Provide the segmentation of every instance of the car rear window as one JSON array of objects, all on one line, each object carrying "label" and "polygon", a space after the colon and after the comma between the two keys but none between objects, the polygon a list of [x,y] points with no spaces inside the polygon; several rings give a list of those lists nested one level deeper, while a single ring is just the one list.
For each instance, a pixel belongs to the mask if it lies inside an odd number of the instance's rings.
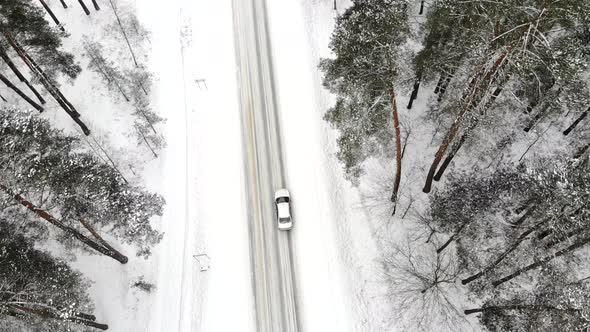
[{"label": "car rear window", "polygon": [[279,203],[287,203],[289,202],[289,198],[287,197],[281,197],[277,198],[276,202]]}]

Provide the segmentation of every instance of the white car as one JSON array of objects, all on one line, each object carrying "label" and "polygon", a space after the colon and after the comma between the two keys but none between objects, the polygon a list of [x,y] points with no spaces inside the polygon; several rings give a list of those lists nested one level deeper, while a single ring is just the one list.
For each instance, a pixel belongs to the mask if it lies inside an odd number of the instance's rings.
[{"label": "white car", "polygon": [[288,189],[280,189],[275,192],[275,203],[277,212],[278,226],[279,230],[290,230],[292,227],[292,220],[290,208],[290,195]]}]

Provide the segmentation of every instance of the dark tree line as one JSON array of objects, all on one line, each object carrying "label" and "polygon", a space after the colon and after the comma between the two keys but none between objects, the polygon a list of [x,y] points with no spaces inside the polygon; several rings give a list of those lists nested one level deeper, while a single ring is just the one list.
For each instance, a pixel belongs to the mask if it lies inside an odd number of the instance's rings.
[{"label": "dark tree line", "polygon": [[[434,193],[423,221],[426,231],[418,237],[408,236],[405,247],[398,244],[390,245],[391,250],[384,254],[382,262],[398,317],[409,329],[432,330],[437,326],[438,330],[456,331],[464,329],[467,315],[478,315],[482,325],[490,331],[552,331],[563,328],[569,331],[583,331],[590,327],[588,290],[590,281],[587,277],[588,255],[590,248],[590,207],[590,163],[555,163],[551,160],[541,160],[529,166],[505,167],[486,173],[476,170],[451,175],[447,187]],[[465,301],[456,296],[463,293],[480,306],[465,307]]]},{"label": "dark tree line", "polygon": [[[336,95],[336,101],[323,118],[339,131],[337,157],[342,163],[346,177],[356,185],[364,181],[365,161],[372,159],[384,159],[396,163],[393,173],[393,212],[398,197],[400,172],[412,184],[416,178],[426,180],[421,188],[426,202],[412,208],[410,226],[402,227],[405,243],[385,241],[382,265],[398,317],[409,329],[460,331],[471,315],[477,315],[482,326],[490,331],[584,331],[590,329],[587,267],[590,244],[588,201],[590,167],[588,162],[590,87],[587,80],[590,61],[590,2],[573,0],[557,1],[464,1],[442,0],[429,2],[405,1],[359,1],[337,18],[330,45],[334,57],[320,61],[325,87]],[[407,112],[421,112],[412,117],[417,123],[436,126],[430,146],[435,150],[412,151],[412,143],[403,155],[426,152],[426,163],[413,168],[425,174],[405,174],[401,172],[399,127],[404,128],[395,104],[395,97],[408,93]],[[425,95],[430,96],[423,109],[416,109],[415,101]],[[424,14],[424,20],[417,22],[410,12]],[[433,181],[444,181],[433,191]],[[410,75],[403,68],[412,68]],[[459,157],[464,163],[454,163]],[[465,307],[471,301],[477,305]]]},{"label": "dark tree line", "polygon": [[[337,19],[330,46],[335,58],[321,60],[320,68],[324,73],[324,85],[339,97],[336,105],[326,113],[326,120],[340,131],[338,158],[343,162],[346,175],[355,183],[363,173],[363,162],[370,157],[391,157],[390,151],[395,151],[396,164],[402,164],[397,153],[399,143],[397,110],[387,117],[388,97],[388,84],[411,92],[408,109],[418,96],[420,86],[435,84],[439,104],[433,111],[444,113],[451,122],[442,133],[436,154],[427,173],[423,192],[430,192],[433,180],[439,180],[453,159],[464,146],[464,142],[478,133],[481,121],[487,122],[488,114],[494,112],[499,98],[511,106],[512,112],[508,116],[522,119],[524,131],[529,131],[543,121],[556,116],[562,117],[562,123],[570,122],[563,132],[566,136],[581,124],[587,116],[590,89],[585,78],[590,58],[588,19],[590,12],[590,3],[573,0],[544,2],[535,0],[525,6],[519,1],[463,1],[442,0],[431,3],[426,14],[426,21],[422,24],[419,37],[424,47],[415,54],[401,51],[412,37],[408,27],[408,13],[415,4],[407,1],[354,1],[352,6]],[[399,67],[414,66],[413,87],[407,77],[399,78]],[[564,119],[571,109],[580,115],[572,120]],[[397,169],[395,179],[397,184],[401,171]],[[394,184],[394,199],[399,188]]]},{"label": "dark tree line", "polygon": [[[161,197],[127,181],[105,149],[95,138],[91,137],[101,151],[89,154],[78,136],[70,136],[52,127],[51,122],[18,108],[0,108],[0,330],[63,331],[82,331],[105,330],[109,327],[94,316],[92,304],[87,294],[88,282],[65,262],[37,249],[52,240],[68,252],[79,250],[106,256],[122,264],[129,262],[126,252],[131,250],[138,256],[146,258],[151,255],[151,250],[163,236],[151,226],[154,219],[162,214],[164,202]],[[76,107],[61,89],[60,81],[74,82],[82,70],[73,54],[63,50],[62,43],[68,35],[52,8],[56,3],[43,0],[8,0],[0,2],[0,84],[7,87],[6,93],[11,93],[38,112],[45,112],[53,102],[68,114],[87,137],[91,132]],[[155,125],[163,120],[150,109],[149,96],[152,75],[139,64],[131,70],[122,70],[103,56],[99,44],[88,41],[85,46],[91,69],[99,71],[112,89],[131,102],[137,119],[134,129],[155,155],[163,143]],[[147,34],[131,13],[115,12],[117,21],[124,34],[129,46]],[[90,15],[89,1],[77,0],[85,14]],[[93,9],[100,10],[99,1],[92,0]],[[67,9],[70,1],[60,0],[62,6]]]},{"label": "dark tree line", "polygon": [[[78,248],[97,254],[105,255],[123,264],[127,263],[128,259],[115,242],[123,242],[136,248],[137,255],[145,257],[150,255],[152,247],[160,241],[162,235],[151,227],[152,217],[161,215],[164,202],[161,197],[126,183],[116,171],[105,162],[82,150],[79,139],[51,128],[49,122],[38,118],[29,113],[15,110],[3,110],[0,114],[0,183],[0,218],[13,234],[28,238],[30,242],[42,241],[50,235],[67,249]],[[35,306],[17,307],[10,305],[5,313],[16,318],[34,317],[35,321],[57,319],[100,328],[107,326],[86,317],[63,316],[60,311],[68,308],[56,307],[46,308]],[[0,322],[3,313],[0,303]]]}]

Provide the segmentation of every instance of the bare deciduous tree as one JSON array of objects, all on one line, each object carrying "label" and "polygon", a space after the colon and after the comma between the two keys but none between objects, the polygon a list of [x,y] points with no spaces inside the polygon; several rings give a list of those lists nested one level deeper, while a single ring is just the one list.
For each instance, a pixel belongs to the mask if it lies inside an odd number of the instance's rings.
[{"label": "bare deciduous tree", "polygon": [[457,307],[457,301],[455,297],[460,293],[456,284],[459,268],[453,256],[447,253],[437,254],[433,244],[425,244],[419,239],[408,239],[404,244],[391,244],[381,261],[385,281],[389,289],[389,296],[395,306],[395,314],[400,321],[408,330],[441,331],[460,331],[462,325],[466,323],[461,312]]}]

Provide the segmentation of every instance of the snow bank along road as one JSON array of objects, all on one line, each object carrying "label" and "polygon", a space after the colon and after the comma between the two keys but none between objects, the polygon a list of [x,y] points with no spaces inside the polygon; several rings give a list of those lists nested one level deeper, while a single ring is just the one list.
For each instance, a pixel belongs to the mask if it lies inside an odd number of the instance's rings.
[{"label": "snow bank along road", "polygon": [[248,203],[248,213],[257,331],[274,331],[289,332],[298,331],[297,312],[296,308],[290,233],[278,230],[275,218],[273,195],[275,190],[285,186],[284,173],[277,112],[265,1],[261,0],[233,0],[233,13],[240,97],[245,166],[246,192]]}]

